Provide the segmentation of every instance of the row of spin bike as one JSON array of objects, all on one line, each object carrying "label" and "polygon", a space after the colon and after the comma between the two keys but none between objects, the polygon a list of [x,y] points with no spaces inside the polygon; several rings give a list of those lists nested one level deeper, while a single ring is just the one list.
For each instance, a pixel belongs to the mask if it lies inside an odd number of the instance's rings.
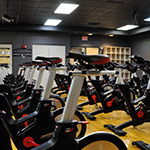
[{"label": "row of spin bike", "polygon": [[[40,61],[35,61],[21,65],[21,69],[19,69],[19,73],[17,77],[15,77],[4,69],[9,67],[6,65],[1,66],[3,73],[4,77],[1,84],[0,93],[1,101],[0,110],[2,132],[5,132],[5,138],[3,137],[0,139],[6,140],[5,143],[1,142],[3,147],[4,148],[9,150],[11,147],[9,139],[6,135],[7,135],[5,131],[9,132],[8,136],[11,137],[16,147],[21,150],[28,149],[57,149],[57,150],[66,148],[66,150],[73,149],[77,150],[84,149],[90,149],[94,144],[95,149],[116,149],[123,150],[127,149],[124,143],[118,137],[113,134],[105,132],[98,132],[84,136],[86,129],[86,124],[89,122],[86,122],[84,117],[76,108],[77,102],[80,95],[87,92],[82,92],[85,79],[85,76],[99,76],[102,74],[118,74],[118,76],[121,77],[119,71],[108,70],[104,70],[104,65],[109,63],[109,57],[106,55],[94,55],[88,56],[80,54],[69,53],[66,58],[73,58],[79,61],[79,66],[83,68],[81,71],[72,72],[71,75],[75,77],[72,78],[71,84],[68,95],[66,99],[66,103],[64,108],[59,108],[60,103],[64,107],[64,99],[55,94],[50,94],[53,84],[54,79],[57,71],[66,70],[66,68],[61,63],[62,59],[58,57],[36,57],[36,59]],[[46,70],[49,72],[44,90],[41,88],[40,83],[41,82],[44,70]],[[35,69],[39,70],[38,71],[38,76],[36,82],[33,78]],[[124,81],[120,78],[120,82]]]},{"label": "row of spin bike", "polygon": [[[96,69],[108,71],[107,74],[104,73],[102,77],[96,74],[94,76],[90,75],[90,76],[87,75],[83,83],[82,89],[80,95],[88,96],[87,97],[89,100],[76,106],[78,110],[82,110],[85,105],[94,105],[96,108],[96,110],[92,112],[82,112],[86,117],[91,120],[95,120],[97,115],[101,113],[109,113],[113,111],[119,110],[123,110],[131,117],[130,121],[123,123],[117,126],[110,124],[106,124],[103,126],[112,131],[116,134],[120,136],[124,136],[128,133],[122,130],[125,128],[131,126],[137,126],[149,121],[149,110],[150,106],[149,99],[149,91],[150,85],[149,78],[150,70],[149,65],[150,67],[150,62],[138,55],[134,55],[130,58],[134,64],[126,60],[124,61],[124,65],[121,65],[116,62],[111,62],[102,65],[96,66]],[[72,78],[71,79],[72,74],[70,73],[66,75],[67,74],[56,74],[55,79],[57,86],[52,89],[52,93],[61,95],[69,92],[71,82]],[[80,57],[77,53],[76,56],[69,56],[76,60],[77,58],[77,63],[74,65],[68,63],[68,70],[74,71],[75,70],[94,69],[90,65],[85,63]],[[142,141],[133,141],[132,144],[143,150],[149,150],[150,146]],[[131,75],[130,81],[126,82],[122,79],[121,73],[124,69],[129,71]],[[108,74],[116,74],[116,76],[110,79]],[[139,78],[136,73],[140,70],[142,74]],[[118,73],[110,72],[109,71],[114,69],[118,71]],[[91,76],[94,78],[92,80]]]},{"label": "row of spin bike", "polygon": [[[63,108],[58,109],[59,105],[64,105],[63,101],[58,95],[50,94],[52,87],[56,71],[61,70],[66,70],[66,67],[63,67],[61,63],[62,59],[58,57],[53,57],[49,58],[43,57],[37,57],[35,61],[21,65],[19,71],[18,75],[19,76],[15,77],[7,71],[8,67],[7,65],[2,65],[0,71],[2,79],[1,82],[1,90],[0,94],[1,100],[0,111],[1,121],[1,145],[0,145],[2,149],[11,149],[9,138],[10,136],[18,150],[31,149],[65,149],[67,150],[72,149],[76,150],[81,149],[91,149],[91,145],[95,144],[94,145],[96,149],[102,148],[103,149],[121,149],[126,150],[126,147],[122,141],[116,136],[112,134],[104,132],[99,132],[88,135],[83,137],[85,133],[86,129],[86,122],[83,116],[76,108],[77,101],[81,90],[85,74],[85,72],[78,72],[73,79],[72,88],[70,86],[70,91],[68,95],[64,110],[63,112]],[[109,62],[109,57],[104,55],[100,56],[93,56],[89,57],[80,55],[83,61],[85,59],[91,66],[91,67],[95,68],[95,64],[102,65]],[[45,70],[49,71],[46,84],[43,92],[40,84],[42,79],[43,73]],[[34,73],[37,68],[38,72],[38,76],[35,82],[33,80]],[[59,115],[62,116],[60,120]],[[70,57],[68,53],[68,57]]]}]

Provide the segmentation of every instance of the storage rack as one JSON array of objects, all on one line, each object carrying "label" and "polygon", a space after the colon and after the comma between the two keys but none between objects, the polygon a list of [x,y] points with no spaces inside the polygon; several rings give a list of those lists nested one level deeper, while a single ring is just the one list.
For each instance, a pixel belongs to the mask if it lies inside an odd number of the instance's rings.
[{"label": "storage rack", "polygon": [[[124,60],[126,60],[130,61],[129,57],[131,56],[131,48],[129,47],[122,47],[110,46],[106,46],[105,48],[104,46],[104,50],[103,54],[105,54],[109,55],[110,59],[110,61],[114,62],[118,62],[120,64],[124,64]],[[130,77],[130,72],[125,70],[122,71],[122,76],[125,81],[129,81]]]}]

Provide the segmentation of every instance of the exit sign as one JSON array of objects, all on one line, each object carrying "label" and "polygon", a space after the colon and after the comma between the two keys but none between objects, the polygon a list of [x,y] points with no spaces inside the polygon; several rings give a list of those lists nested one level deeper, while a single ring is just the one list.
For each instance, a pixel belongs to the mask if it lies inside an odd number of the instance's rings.
[{"label": "exit sign", "polygon": [[82,36],[82,41],[88,41],[88,36]]}]

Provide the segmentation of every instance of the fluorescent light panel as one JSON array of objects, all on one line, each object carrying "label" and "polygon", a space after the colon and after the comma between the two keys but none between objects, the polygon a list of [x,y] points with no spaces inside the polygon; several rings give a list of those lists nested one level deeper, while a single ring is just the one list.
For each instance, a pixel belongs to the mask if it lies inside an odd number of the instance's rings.
[{"label": "fluorescent light panel", "polygon": [[121,30],[125,31],[133,29],[139,27],[138,25],[127,25],[117,28],[117,30]]},{"label": "fluorescent light panel", "polygon": [[43,24],[45,25],[52,26],[56,26],[63,20],[56,19],[49,19]]},{"label": "fluorescent light panel", "polygon": [[150,22],[150,17],[145,19],[143,20],[146,21]]},{"label": "fluorescent light panel", "polygon": [[61,3],[58,7],[54,12],[54,13],[61,14],[69,14],[75,10],[79,5],[77,4]]}]

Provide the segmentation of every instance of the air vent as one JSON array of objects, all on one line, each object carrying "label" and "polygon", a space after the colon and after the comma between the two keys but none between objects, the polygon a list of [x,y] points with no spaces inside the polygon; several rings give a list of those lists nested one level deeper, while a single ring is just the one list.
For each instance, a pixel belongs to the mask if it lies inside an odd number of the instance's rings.
[{"label": "air vent", "polygon": [[122,2],[113,0],[107,0],[107,2],[111,3],[124,4],[126,2]]},{"label": "air vent", "polygon": [[100,24],[101,23],[95,22],[89,22],[88,25],[91,25],[96,26]]}]

